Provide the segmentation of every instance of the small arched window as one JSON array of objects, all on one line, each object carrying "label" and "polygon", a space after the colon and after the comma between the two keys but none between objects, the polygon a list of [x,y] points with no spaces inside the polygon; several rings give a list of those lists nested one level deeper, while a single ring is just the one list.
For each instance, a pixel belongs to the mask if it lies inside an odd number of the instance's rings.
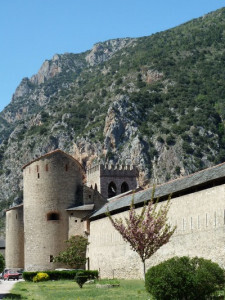
[{"label": "small arched window", "polygon": [[95,190],[97,191],[98,190],[97,185],[96,183],[95,185]]},{"label": "small arched window", "polygon": [[117,189],[115,184],[112,180],[108,186],[108,198],[110,198],[116,196],[117,192]]},{"label": "small arched window", "polygon": [[121,193],[125,193],[125,192],[129,191],[129,187],[127,183],[125,182],[123,182],[121,186]]},{"label": "small arched window", "polygon": [[47,215],[47,219],[48,221],[55,220],[59,220],[60,219],[59,214],[58,212],[49,212]]}]

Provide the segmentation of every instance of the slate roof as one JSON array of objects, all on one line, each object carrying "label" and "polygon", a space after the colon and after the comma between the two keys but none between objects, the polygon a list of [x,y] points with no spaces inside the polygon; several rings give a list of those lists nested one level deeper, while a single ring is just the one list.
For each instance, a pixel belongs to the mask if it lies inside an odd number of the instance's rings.
[{"label": "slate roof", "polygon": [[0,246],[1,250],[3,248],[5,248],[5,240],[0,240]]},{"label": "slate roof", "polygon": [[[161,185],[157,186],[155,190],[155,198],[168,196],[168,195],[184,191],[191,192],[190,189],[196,188],[219,179],[225,179],[225,163],[203,170],[175,180],[169,182]],[[128,195],[120,198],[116,198],[113,200],[111,200],[100,209],[92,214],[91,219],[99,218],[100,217],[104,217],[108,209],[111,212],[116,212],[121,210],[125,210],[129,208],[133,197],[134,199],[134,204],[141,204],[150,199],[152,194],[152,187],[136,193],[132,195]]]},{"label": "slate roof", "polygon": [[93,210],[94,206],[94,204],[85,204],[87,205],[83,205],[70,208],[66,209],[68,211],[84,211]]}]

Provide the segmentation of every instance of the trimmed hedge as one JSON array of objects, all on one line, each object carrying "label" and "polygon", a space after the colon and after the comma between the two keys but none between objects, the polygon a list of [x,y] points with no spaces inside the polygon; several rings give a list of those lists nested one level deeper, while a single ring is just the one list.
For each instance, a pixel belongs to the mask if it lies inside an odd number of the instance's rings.
[{"label": "trimmed hedge", "polygon": [[185,256],[183,257],[175,257],[161,263],[160,264],[149,269],[146,274],[145,281],[146,290],[157,300],[178,300],[182,299],[195,300],[205,300],[207,296],[209,296],[216,291],[224,288],[225,280],[225,274],[223,269],[217,264],[205,259],[196,257],[191,259],[191,258]]},{"label": "trimmed hedge", "polygon": [[[51,271],[43,271],[27,272],[23,272],[23,279],[26,281],[33,281],[33,277],[37,275],[37,273],[41,273],[39,272],[45,273],[49,275],[50,280],[59,280],[63,279],[74,280],[75,277],[78,272],[82,271],[80,270],[66,271],[58,271],[55,270]],[[82,270],[85,274],[86,275],[88,276],[88,279],[97,279],[98,277],[98,271],[96,270]]]},{"label": "trimmed hedge", "polygon": [[5,265],[5,260],[2,254],[0,252],[0,272],[3,272]]},{"label": "trimmed hedge", "polygon": [[86,281],[87,282],[89,278],[88,279],[88,275],[84,272],[86,271],[81,271],[77,272],[77,273],[74,279],[75,279],[76,283],[78,284],[81,289]]}]

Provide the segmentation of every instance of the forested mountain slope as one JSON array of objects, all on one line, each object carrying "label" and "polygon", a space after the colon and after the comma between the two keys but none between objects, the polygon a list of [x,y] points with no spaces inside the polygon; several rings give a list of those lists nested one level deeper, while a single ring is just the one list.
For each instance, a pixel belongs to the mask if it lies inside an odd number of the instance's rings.
[{"label": "forested mountain slope", "polygon": [[79,54],[57,54],[50,60],[45,61],[36,75],[23,79],[13,95],[11,102],[0,114],[0,211],[11,203],[19,203],[22,199],[22,176],[21,167],[31,160],[49,151],[59,148],[73,155],[86,167],[91,161],[99,159],[105,162],[115,164],[136,164],[140,172],[140,183],[144,185],[150,182],[160,183],[216,164],[225,160],[225,133],[224,129],[225,107],[225,8],[219,10],[172,29],[142,38],[130,38],[111,40],[97,44],[89,51]]}]

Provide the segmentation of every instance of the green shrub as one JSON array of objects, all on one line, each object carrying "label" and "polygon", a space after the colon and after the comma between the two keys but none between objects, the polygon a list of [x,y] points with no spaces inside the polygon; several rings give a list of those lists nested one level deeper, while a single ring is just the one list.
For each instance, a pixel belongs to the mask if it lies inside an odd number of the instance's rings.
[{"label": "green shrub", "polygon": [[49,279],[49,275],[47,273],[39,272],[41,273],[37,273],[37,275],[33,277],[33,282],[48,281]]},{"label": "green shrub", "polygon": [[78,272],[77,273],[74,279],[75,279],[75,280],[81,289],[83,285],[89,278],[88,276],[84,271],[80,271]]},{"label": "green shrub", "polygon": [[2,254],[0,252],[0,271],[1,273],[4,269],[5,265],[5,260]]},{"label": "green shrub", "polygon": [[195,151],[193,149],[188,142],[184,141],[182,146],[184,151],[189,154],[191,154]]},{"label": "green shrub", "polygon": [[174,136],[172,135],[168,135],[166,139],[166,143],[169,145],[174,145],[176,141]]},{"label": "green shrub", "polygon": [[33,281],[33,277],[37,275],[38,272],[25,272],[27,271],[23,272],[23,279],[26,281]]},{"label": "green shrub", "polygon": [[[59,280],[64,279],[69,280],[73,280],[76,275],[80,270],[66,270],[62,271],[56,270],[52,270],[54,271],[48,271],[24,272],[23,275],[23,279],[26,281],[33,281],[33,277],[37,275],[37,273],[47,273],[49,276],[51,281],[52,280]],[[85,274],[89,275],[88,276],[88,279],[97,279],[98,277],[98,271],[92,270],[84,270]]]},{"label": "green shrub", "polygon": [[187,142],[191,142],[191,137],[186,133],[182,133],[181,136],[182,139]]},{"label": "green shrub", "polygon": [[171,300],[169,299],[178,300],[182,299],[199,300],[204,299],[217,290],[223,287],[225,281],[224,270],[217,264],[209,260],[206,260],[202,258],[175,257],[151,268],[147,271],[145,281],[146,290],[155,298],[158,300]]},{"label": "green shrub", "polygon": [[164,139],[160,136],[158,136],[157,139],[158,142],[163,143],[164,143]]},{"label": "green shrub", "polygon": [[175,171],[177,175],[180,175],[181,168],[178,166],[176,166]]}]

